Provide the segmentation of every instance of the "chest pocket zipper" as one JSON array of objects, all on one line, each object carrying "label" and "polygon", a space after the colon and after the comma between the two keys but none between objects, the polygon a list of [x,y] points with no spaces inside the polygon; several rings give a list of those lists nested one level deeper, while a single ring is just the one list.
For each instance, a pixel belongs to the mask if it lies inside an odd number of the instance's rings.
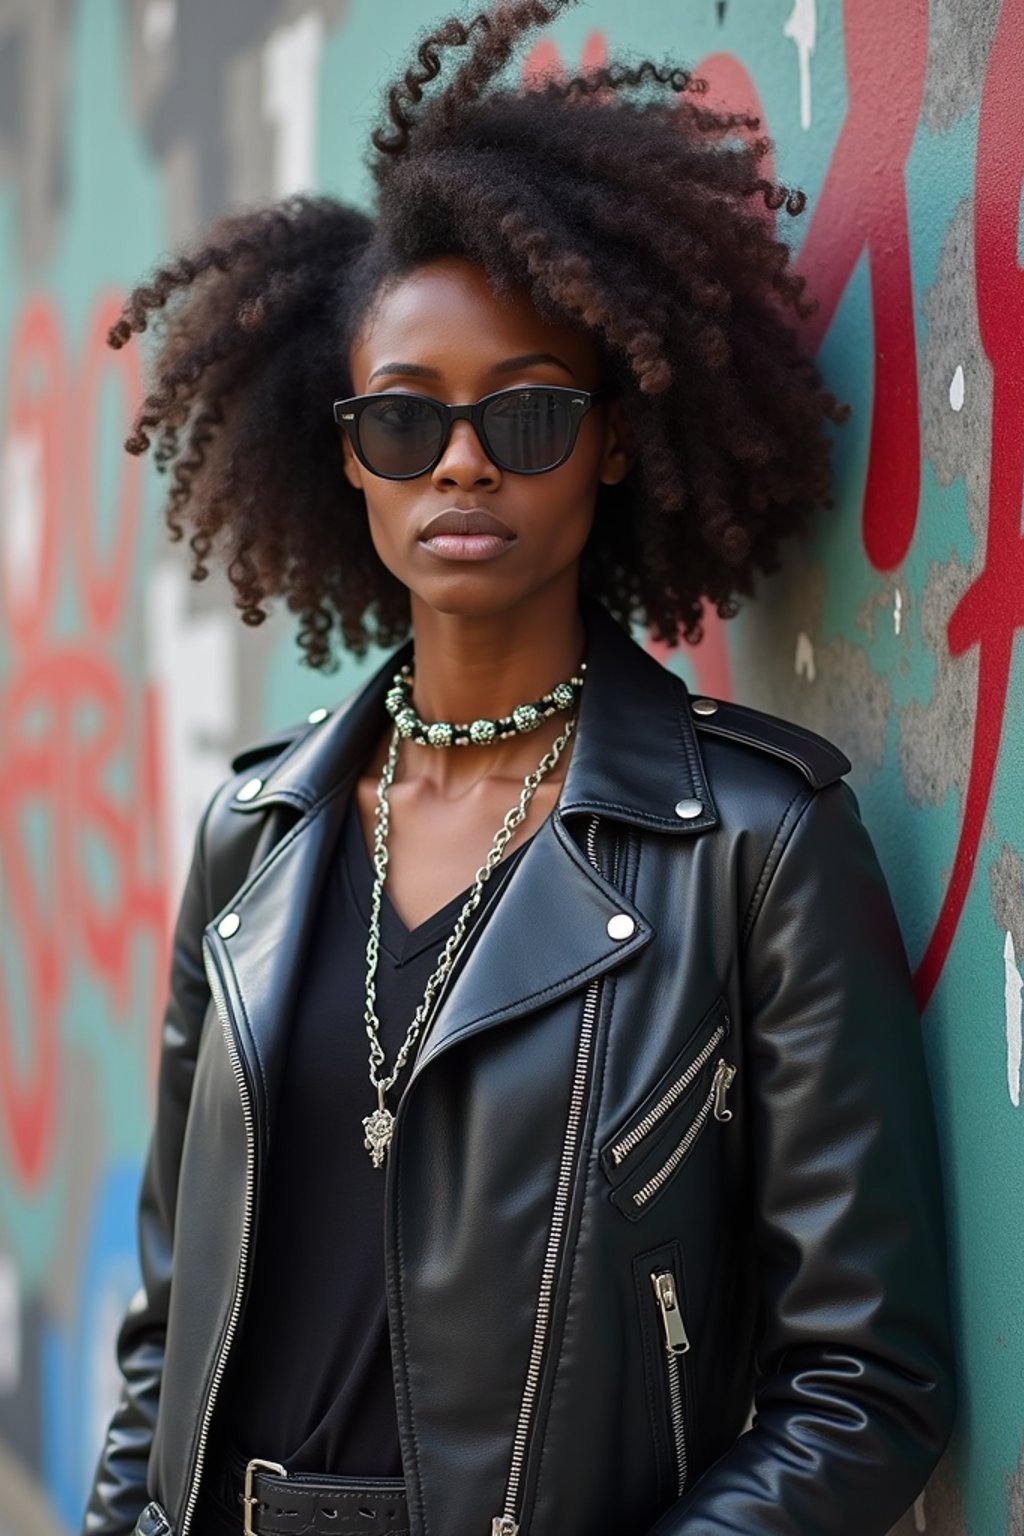
[{"label": "chest pocket zipper", "polygon": [[663,1120],[678,1102],[683,1099],[727,1034],[729,1022],[727,1015],[721,1015],[705,1044],[683,1071],[677,1075],[657,1097],[654,1103],[629,1129],[615,1140],[608,1151],[607,1158],[614,1167],[620,1167],[650,1135],[658,1130]]},{"label": "chest pocket zipper", "polygon": [[682,1166],[710,1119],[728,1123],[734,1115],[727,1102],[728,1093],[738,1068],[719,1054],[730,1032],[731,1022],[725,999],[720,997],[694,1030],[687,1045],[640,1105],[603,1146],[599,1158],[612,1190],[610,1199],[630,1219],[636,1221]]},{"label": "chest pocket zipper", "polygon": [[645,1181],[640,1187],[631,1191],[630,1199],[635,1209],[640,1210],[661,1190],[688,1155],[712,1115],[717,1121],[726,1122],[732,1118],[732,1111],[725,1106],[726,1093],[736,1075],[737,1067],[723,1058],[719,1058],[711,1085],[706,1096],[682,1138],[662,1164]]}]

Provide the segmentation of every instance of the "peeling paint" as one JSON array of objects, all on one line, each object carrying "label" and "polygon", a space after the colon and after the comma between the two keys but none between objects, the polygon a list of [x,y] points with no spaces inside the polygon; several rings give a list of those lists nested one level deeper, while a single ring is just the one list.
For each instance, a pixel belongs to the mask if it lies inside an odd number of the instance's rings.
[{"label": "peeling paint", "polygon": [[951,416],[947,409],[923,409],[920,422],[922,450],[940,486],[946,486],[963,477],[967,495],[967,514],[971,532],[980,547],[976,560],[979,569],[987,524],[991,430],[992,373],[980,339],[974,275],[974,219],[971,199],[966,197],[957,206],[944,233],[934,280],[922,293],[921,306],[926,323],[922,365],[922,400],[939,402],[947,398],[957,370],[963,368],[965,354],[970,358],[971,390],[965,390],[961,408]]},{"label": "peeling paint", "polygon": [[811,88],[811,57],[815,51],[817,29],[816,0],[794,0],[793,8],[783,28],[783,35],[794,43],[797,53],[799,80],[801,129],[810,129],[812,119]]},{"label": "peeling paint", "polygon": [[929,24],[928,62],[922,110],[923,120],[934,133],[945,133],[965,113],[975,107],[980,94],[1001,0],[928,0]]},{"label": "peeling paint", "polygon": [[815,682],[815,655],[812,641],[805,632],[800,632],[797,637],[794,664],[795,675],[806,677],[809,682]]},{"label": "peeling paint", "polygon": [[1007,1056],[1007,1080],[1010,1099],[1015,1108],[1020,1106],[1022,1038],[1022,993],[1024,982],[1017,967],[1012,932],[1006,930],[1003,952],[1005,979],[1006,1040]]},{"label": "peeling paint", "polygon": [[999,928],[1009,930],[1013,936],[1016,954],[1024,956],[1024,861],[1015,847],[1004,842],[989,869],[989,883],[993,914]]},{"label": "peeling paint", "polygon": [[946,656],[946,628],[950,612],[970,583],[970,571],[955,559],[946,564],[930,566],[919,604],[921,637],[925,645],[936,657],[945,656],[943,664],[935,668],[930,699],[925,703],[911,701],[898,716],[898,761],[906,795],[916,805],[940,805],[952,789],[962,791],[967,779],[973,735],[977,688],[977,648],[955,659]]}]

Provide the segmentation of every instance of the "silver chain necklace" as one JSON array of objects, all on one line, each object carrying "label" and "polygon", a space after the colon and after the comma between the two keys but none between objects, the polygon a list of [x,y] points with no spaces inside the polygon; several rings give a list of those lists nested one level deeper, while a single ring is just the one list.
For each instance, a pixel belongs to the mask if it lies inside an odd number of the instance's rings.
[{"label": "silver chain necklace", "polygon": [[365,1020],[370,1043],[369,1074],[371,1084],[377,1089],[378,1107],[362,1121],[366,1134],[364,1142],[375,1168],[381,1166],[393,1136],[394,1116],[385,1104],[385,1094],[393,1086],[423,1026],[437,992],[450,971],[466,932],[468,921],[482,899],[483,889],[514,833],[525,818],[530,803],[543,777],[555,767],[575,728],[576,719],[573,715],[534,771],[527,774],[516,805],[507,812],[482,866],[478,869],[472,887],[439,958],[390,1073],[381,1079],[376,1072],[386,1059],[379,1040],[375,981],[379,956],[381,899],[387,870],[390,811],[387,793],[393,782],[402,733],[393,729],[389,750],[378,782],[374,829],[373,865],[375,871],[366,955],[367,962]]}]

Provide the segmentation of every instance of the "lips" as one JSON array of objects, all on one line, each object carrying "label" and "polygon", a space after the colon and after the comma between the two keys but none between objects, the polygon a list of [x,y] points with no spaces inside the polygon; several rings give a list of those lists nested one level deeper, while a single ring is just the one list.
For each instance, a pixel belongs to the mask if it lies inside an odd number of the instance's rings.
[{"label": "lips", "polygon": [[420,544],[438,559],[460,561],[485,561],[504,555],[516,542],[516,533],[497,517],[478,508],[466,509],[448,508],[428,521],[419,536]]},{"label": "lips", "polygon": [[419,536],[422,541],[427,542],[440,535],[489,535],[509,541],[515,537],[513,531],[497,517],[480,509],[465,509],[449,508],[434,517],[428,522]]}]

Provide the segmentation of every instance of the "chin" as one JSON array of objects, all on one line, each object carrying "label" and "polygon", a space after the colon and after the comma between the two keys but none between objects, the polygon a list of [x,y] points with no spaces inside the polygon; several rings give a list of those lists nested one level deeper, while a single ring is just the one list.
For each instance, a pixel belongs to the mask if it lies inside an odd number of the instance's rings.
[{"label": "chin", "polygon": [[467,571],[462,570],[439,579],[407,583],[411,596],[425,607],[445,616],[470,620],[483,619],[506,611],[531,598],[536,589],[502,579],[497,573],[478,568]]},{"label": "chin", "polygon": [[579,552],[544,551],[548,558],[557,557],[550,569],[546,563],[542,568],[524,558],[527,552],[520,548],[515,556],[476,561],[466,560],[441,561],[428,554],[384,562],[409,593],[412,602],[447,618],[481,621],[547,600],[556,602],[555,589],[571,590],[575,601],[578,584]]}]

